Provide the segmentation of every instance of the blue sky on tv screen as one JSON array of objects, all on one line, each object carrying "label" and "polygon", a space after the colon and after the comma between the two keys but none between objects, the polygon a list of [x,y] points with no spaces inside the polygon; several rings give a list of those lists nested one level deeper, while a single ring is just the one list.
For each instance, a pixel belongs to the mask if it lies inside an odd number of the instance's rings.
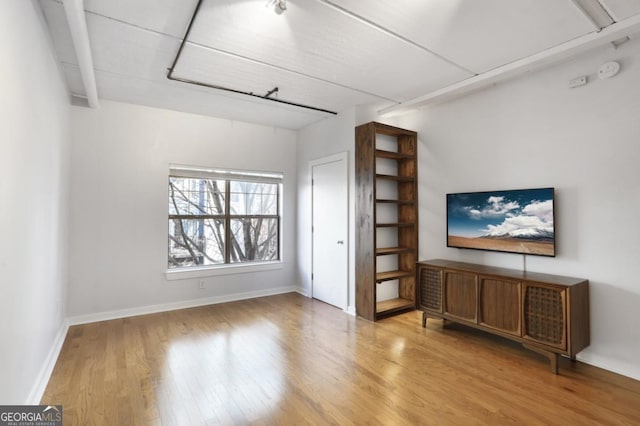
[{"label": "blue sky on tv screen", "polygon": [[483,237],[553,238],[554,234],[553,199],[553,188],[537,189],[447,194],[448,236],[460,236],[470,238]]}]

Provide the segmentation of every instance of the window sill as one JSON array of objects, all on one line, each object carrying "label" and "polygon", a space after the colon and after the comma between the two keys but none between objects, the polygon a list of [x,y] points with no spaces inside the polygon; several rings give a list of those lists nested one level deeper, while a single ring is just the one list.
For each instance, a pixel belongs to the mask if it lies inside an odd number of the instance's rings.
[{"label": "window sill", "polygon": [[168,281],[189,279],[196,278],[227,275],[258,272],[262,271],[283,269],[283,261],[275,261],[273,262],[263,262],[247,264],[233,265],[211,266],[195,268],[174,269],[165,271],[165,276]]}]

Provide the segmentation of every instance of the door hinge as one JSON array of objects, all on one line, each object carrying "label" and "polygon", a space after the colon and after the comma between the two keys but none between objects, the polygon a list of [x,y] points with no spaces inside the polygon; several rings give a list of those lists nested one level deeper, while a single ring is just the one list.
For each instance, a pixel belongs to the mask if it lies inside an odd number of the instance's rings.
[{"label": "door hinge", "polygon": [[314,274],[312,272],[311,277],[312,282],[314,278]]}]

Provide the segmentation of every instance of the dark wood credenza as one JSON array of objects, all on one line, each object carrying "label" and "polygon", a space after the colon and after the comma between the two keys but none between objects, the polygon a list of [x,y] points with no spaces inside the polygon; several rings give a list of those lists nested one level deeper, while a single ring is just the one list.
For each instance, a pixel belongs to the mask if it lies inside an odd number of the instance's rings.
[{"label": "dark wood credenza", "polygon": [[422,326],[426,326],[427,318],[446,319],[493,333],[522,343],[524,347],[545,356],[550,360],[552,373],[558,374],[558,354],[573,358],[590,343],[589,306],[589,280],[547,274],[526,272],[509,269],[436,259],[418,262],[416,270],[418,308],[423,311]]}]

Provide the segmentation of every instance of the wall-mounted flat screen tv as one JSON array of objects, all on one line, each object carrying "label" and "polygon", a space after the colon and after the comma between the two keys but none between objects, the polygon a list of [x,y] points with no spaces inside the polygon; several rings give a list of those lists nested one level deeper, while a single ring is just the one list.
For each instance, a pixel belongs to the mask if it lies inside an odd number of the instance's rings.
[{"label": "wall-mounted flat screen tv", "polygon": [[555,256],[554,188],[511,190],[447,194],[447,246],[450,247],[497,251],[546,256]]}]

